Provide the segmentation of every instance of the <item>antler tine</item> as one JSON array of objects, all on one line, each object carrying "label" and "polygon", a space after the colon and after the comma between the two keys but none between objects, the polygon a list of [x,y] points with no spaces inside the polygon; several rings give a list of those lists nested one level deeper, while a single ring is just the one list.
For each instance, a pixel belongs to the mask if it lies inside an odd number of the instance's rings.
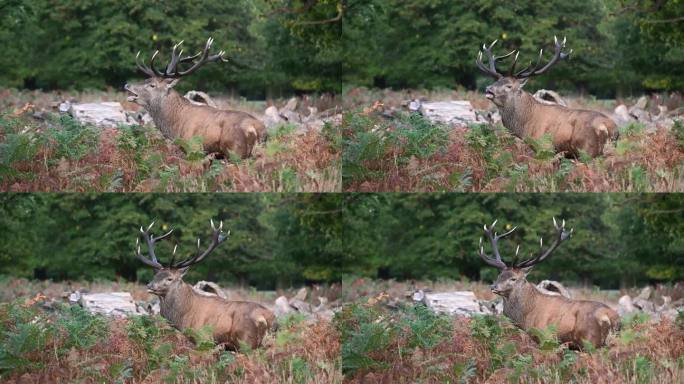
[{"label": "antler tine", "polygon": [[176,68],[179,62],[183,52],[182,48],[179,53],[178,51],[177,53],[178,48],[182,45],[184,41],[182,39],[180,42],[174,45],[172,49],[171,60],[167,66],[165,71],[165,75],[172,75],[176,70]]},{"label": "antler tine", "polygon": [[[495,64],[495,59],[492,52],[492,47],[496,44],[498,40],[493,41],[488,48],[484,43],[482,46],[482,50],[480,50],[476,59],[476,64],[479,69],[484,73],[497,79],[504,77],[496,71]],[[482,60],[483,56],[483,51],[487,54],[488,58],[488,65],[490,66],[485,66]]]},{"label": "antler tine", "polygon": [[145,74],[150,77],[154,77],[156,75],[155,74],[149,67],[145,65],[143,60],[140,57],[141,52],[139,51],[138,51],[135,58],[136,66],[139,70]]},{"label": "antler tine", "polygon": [[519,55],[519,51],[515,51],[516,52],[516,56],[515,54],[514,58],[513,62],[509,71],[509,76],[513,76],[517,63]]},{"label": "antler tine", "polygon": [[[228,238],[228,236],[224,236],[222,233],[223,222],[221,221],[219,226],[220,227],[216,228],[212,218],[210,219],[210,223],[212,230],[212,241],[211,243],[204,252],[200,253],[200,240],[198,237],[197,244],[197,254],[193,257],[177,263],[172,266],[174,268],[185,268],[198,263],[208,256],[211,252]],[[231,234],[229,231],[227,235]]]},{"label": "antler tine", "polygon": [[562,42],[559,42],[556,36],[554,36],[554,54],[550,61],[540,69],[537,69],[541,61],[543,50],[540,50],[540,54],[536,65],[532,69],[528,69],[529,67],[515,75],[516,77],[523,78],[539,75],[545,72],[559,61],[567,58],[572,52],[572,49],[568,53],[562,52],[568,38],[564,37]]},{"label": "antler tine", "polygon": [[484,252],[484,248],[481,237],[480,240],[479,255],[486,263],[499,269],[503,269],[507,268],[506,264],[502,260],[500,253],[498,249],[498,240],[499,240],[511,234],[518,227],[514,227],[509,231],[499,235],[493,231],[494,228],[498,220],[495,220],[489,228],[485,223],[484,227],[484,231],[490,240],[494,257],[488,255]]},{"label": "antler tine", "polygon": [[[160,52],[156,50],[150,61],[149,66],[145,65],[140,56],[140,51],[136,56],[136,64],[139,70],[151,77],[174,78],[179,78],[183,76],[191,74],[204,64],[208,62],[217,62],[215,61],[229,62],[224,56],[226,51],[221,51],[217,54],[213,55],[209,55],[209,51],[214,41],[211,36],[207,41],[203,50],[192,56],[182,57],[183,49],[178,50],[185,41],[181,41],[173,46],[171,55],[171,59],[162,73],[154,67],[154,62]],[[193,62],[192,66],[186,71],[179,71],[177,67],[181,64],[185,64]],[[197,59],[199,60],[194,62]]]},{"label": "antler tine", "polygon": [[204,64],[208,62],[216,61],[222,57],[221,55],[217,55],[209,56],[209,51],[214,41],[211,36],[207,41],[198,61],[193,64],[188,70],[181,72],[175,72],[179,76],[183,76],[191,74]]},{"label": "antler tine", "polygon": [[559,245],[564,241],[571,237],[574,231],[574,228],[571,228],[569,232],[565,230],[565,220],[563,220],[559,226],[554,216],[553,221],[554,227],[557,233],[557,237],[551,245],[546,251],[543,251],[543,240],[544,239],[540,238],[540,248],[542,249],[538,255],[530,259],[521,262],[516,264],[516,267],[521,268],[530,267],[543,261],[548,258]]},{"label": "antler tine", "polygon": [[[136,255],[143,263],[156,269],[162,269],[163,267],[159,262],[156,256],[154,249],[154,244],[159,240],[161,240],[169,236],[173,232],[173,228],[165,234],[158,237],[154,237],[150,232],[155,222],[153,221],[145,230],[141,225],[140,229],[140,233],[138,238],[136,238]],[[149,258],[146,258],[142,255],[140,241],[140,236],[144,239],[148,247]]]},{"label": "antler tine", "polygon": [[159,50],[156,50],[152,56],[150,60],[150,62],[149,67],[156,77],[162,77],[165,75],[154,67],[154,62],[159,53]]}]

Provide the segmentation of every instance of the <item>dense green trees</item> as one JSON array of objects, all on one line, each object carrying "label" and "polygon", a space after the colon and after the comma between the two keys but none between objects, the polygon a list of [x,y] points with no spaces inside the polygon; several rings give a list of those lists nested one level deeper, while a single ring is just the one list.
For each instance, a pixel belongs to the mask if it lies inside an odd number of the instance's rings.
[{"label": "dense green trees", "polygon": [[[559,87],[606,97],[652,90],[681,90],[684,86],[684,22],[674,17],[684,12],[684,4],[679,0],[660,1],[656,12],[644,12],[653,1],[626,2],[639,4],[642,8],[635,8],[618,0],[593,0],[576,2],[560,0],[532,0],[505,2],[492,0],[453,1],[449,0],[349,0],[343,28],[345,83],[386,87],[455,87],[460,85],[472,89],[483,84],[485,78],[479,74],[474,64],[475,57],[482,44],[498,39],[501,54],[517,48],[521,51],[521,64],[533,59],[542,46],[547,52],[552,46],[554,35],[568,37],[568,48],[574,49],[571,59],[539,79],[533,86]],[[503,62],[506,70],[511,62]]]},{"label": "dense green trees", "polygon": [[159,255],[169,255],[173,244],[179,244],[179,256],[193,253],[196,236],[205,238],[209,232],[208,219],[222,219],[232,238],[191,271],[197,277],[251,284],[264,288],[297,284],[307,281],[338,281],[346,275],[405,279],[448,278],[491,279],[496,272],[478,259],[477,250],[483,224],[499,219],[498,229],[519,226],[512,238],[500,244],[504,257],[512,255],[516,245],[521,244],[521,257],[535,254],[540,236],[545,236],[548,244],[552,231],[552,217],[563,218],[575,229],[574,237],[557,250],[551,259],[536,268],[540,276],[608,287],[627,286],[648,281],[672,281],[684,279],[684,242],[681,237],[684,230],[684,196],[677,194],[310,194],[287,195],[267,194],[32,194],[26,195],[2,194],[0,201],[0,274],[55,279],[107,278],[147,279],[152,272],[133,257],[137,228],[156,219],[157,233],[169,227],[176,228],[171,240],[159,245]]},{"label": "dense green trees", "polygon": [[224,227],[231,231],[230,239],[203,262],[192,269],[192,273],[215,280],[248,283],[263,287],[287,286],[299,283],[308,278],[323,280],[339,279],[340,263],[331,262],[339,257],[339,200],[336,195],[216,194],[32,194],[26,195],[0,194],[0,273],[19,276],[60,279],[99,278],[112,279],[116,277],[132,280],[149,278],[153,272],[134,257],[134,249],[138,228],[155,220],[156,233],[175,228],[170,240],[159,244],[157,254],[166,263],[174,244],[179,244],[178,257],[194,254],[197,236],[207,241],[210,218],[224,221]]},{"label": "dense green trees", "polygon": [[684,245],[681,240],[684,200],[678,195],[564,194],[388,194],[366,195],[361,194],[348,197],[354,203],[348,205],[349,214],[344,216],[347,248],[359,262],[358,272],[371,276],[402,278],[493,278],[496,274],[493,268],[485,266],[476,254],[483,224],[499,219],[497,226],[501,231],[519,226],[510,240],[502,241],[501,250],[504,257],[513,255],[516,245],[521,244],[521,257],[530,256],[538,250],[539,237],[544,235],[547,245],[552,233],[552,217],[563,218],[576,230],[573,238],[557,250],[551,259],[536,268],[540,276],[586,284],[594,284],[610,287],[640,283],[649,280],[671,281],[684,278]]},{"label": "dense green trees", "polygon": [[[186,52],[198,51],[209,36],[215,39],[215,49],[225,49],[232,63],[221,65],[209,65],[185,81],[185,85],[226,92],[237,92],[254,97],[277,96],[294,91],[338,91],[340,83],[338,57],[340,23],[306,24],[298,12],[299,2],[284,0],[236,0],[232,1],[208,0],[167,1],[149,0],[102,1],[98,0],[60,1],[50,0],[11,0],[2,6],[0,17],[0,44],[5,52],[0,59],[0,85],[50,89],[121,87],[125,81],[136,77],[134,59],[136,52],[140,50],[147,61],[156,48],[162,51],[158,64],[167,59],[171,45],[184,39]],[[304,15],[323,18],[336,14],[336,2],[322,1]]]},{"label": "dense green trees", "polygon": [[477,72],[473,61],[481,44],[498,38],[500,51],[521,49],[521,63],[533,60],[540,47],[551,48],[553,35],[567,36],[569,48],[574,50],[572,58],[538,80],[532,86],[556,87],[606,97],[641,93],[646,90],[664,91],[684,89],[684,3],[680,0],[592,0],[576,2],[561,0],[533,0],[506,2],[491,0],[454,1],[449,0],[190,0],[179,2],[152,0],[128,0],[116,1],[6,0],[0,3],[0,46],[4,47],[0,61],[0,86],[53,89],[119,87],[127,80],[136,77],[133,59],[138,49],[148,58],[155,49],[160,49],[165,58],[172,43],[184,40],[188,50],[199,49],[208,36],[214,36],[218,49],[225,49],[233,60],[230,64],[209,66],[185,81],[184,87],[197,87],[252,97],[279,96],[293,92],[339,91],[341,84],[387,87],[465,87],[473,89],[484,84],[485,78]]}]

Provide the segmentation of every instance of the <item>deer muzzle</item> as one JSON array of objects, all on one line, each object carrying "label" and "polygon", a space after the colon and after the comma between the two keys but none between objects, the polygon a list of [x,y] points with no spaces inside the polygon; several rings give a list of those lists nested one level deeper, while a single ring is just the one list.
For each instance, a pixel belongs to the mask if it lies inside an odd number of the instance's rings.
[{"label": "deer muzzle", "polygon": [[133,91],[129,85],[130,84],[125,84],[124,88],[128,93],[129,91],[129,96],[127,97],[127,101],[131,102],[135,102],[137,100],[138,96],[138,94],[134,91]]},{"label": "deer muzzle", "polygon": [[495,95],[490,86],[485,89],[485,97],[490,100],[493,100],[495,97]]}]

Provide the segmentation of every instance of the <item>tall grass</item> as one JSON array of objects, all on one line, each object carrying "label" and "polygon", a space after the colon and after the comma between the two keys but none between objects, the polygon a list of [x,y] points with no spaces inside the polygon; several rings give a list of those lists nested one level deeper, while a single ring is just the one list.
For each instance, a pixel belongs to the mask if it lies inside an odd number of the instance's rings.
[{"label": "tall grass", "polygon": [[400,383],[428,382],[471,383],[628,383],[678,382],[684,379],[684,329],[667,320],[652,321],[642,316],[626,319],[622,334],[609,338],[608,346],[597,349],[588,347],[585,352],[572,351],[557,341],[554,328],[531,331],[531,336],[515,327],[503,317],[488,315],[454,319],[433,314],[421,304],[415,306],[403,305],[391,308],[365,299],[349,305],[336,316],[335,323],[342,340],[343,370],[351,383],[395,382]]},{"label": "tall grass", "polygon": [[320,192],[341,190],[339,129],[328,123],[321,132],[298,132],[291,126],[276,127],[268,141],[255,147],[252,158],[243,160],[236,158],[216,160],[206,155],[202,147],[201,138],[166,140],[154,127],[122,126],[115,129],[100,129],[79,123],[70,117],[48,114],[45,121],[37,121],[30,117],[5,113],[0,115],[0,189],[16,191],[80,191],[103,192],[152,191],[185,192],[238,191]]},{"label": "tall grass", "polygon": [[549,135],[536,140],[528,138],[524,140],[513,137],[502,125],[476,124],[465,127],[448,127],[430,122],[418,115],[396,112],[390,118],[369,108],[360,108],[345,115],[342,124],[344,145],[343,158],[343,188],[348,191],[394,191],[541,192],[582,191],[603,192],[614,191],[663,192],[684,191],[684,128],[681,122],[676,122],[671,131],[662,129],[651,133],[644,125],[635,123],[622,127],[620,138],[614,145],[609,145],[604,156],[593,159],[582,153],[578,159],[568,159],[555,152]]}]

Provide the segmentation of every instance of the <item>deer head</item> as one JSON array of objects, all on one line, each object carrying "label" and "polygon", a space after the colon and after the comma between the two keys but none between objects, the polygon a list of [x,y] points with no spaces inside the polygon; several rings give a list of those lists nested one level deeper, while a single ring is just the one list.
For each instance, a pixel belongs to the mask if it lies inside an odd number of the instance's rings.
[{"label": "deer head", "polygon": [[559,225],[554,217],[553,222],[556,233],[554,241],[549,248],[543,250],[543,238],[540,237],[540,251],[538,255],[527,260],[517,262],[520,246],[517,246],[513,263],[509,266],[504,263],[498,249],[498,241],[514,232],[517,226],[500,235],[493,231],[497,221],[490,226],[484,225],[484,231],[490,242],[494,255],[493,257],[485,253],[484,248],[483,239],[480,237],[479,250],[479,255],[486,263],[499,269],[500,273],[491,288],[494,293],[507,298],[513,290],[522,286],[527,282],[526,277],[533,267],[535,265],[547,259],[558,246],[564,241],[571,237],[573,230],[565,231],[565,219]]},{"label": "deer head", "polygon": [[[182,279],[189,267],[202,261],[207,256],[217,247],[229,237],[230,230],[224,235],[222,231],[223,223],[221,220],[219,227],[215,227],[213,220],[209,220],[212,229],[211,244],[202,252],[200,252],[200,238],[197,239],[197,251],[196,255],[179,262],[175,262],[176,253],[178,246],[174,246],[172,256],[168,266],[164,267],[157,259],[154,248],[156,242],[164,239],[171,235],[173,229],[163,235],[156,237],[150,232],[154,224],[154,221],[148,226],[146,230],[141,227],[139,236],[136,240],[136,256],[145,264],[155,269],[155,274],[152,281],[147,285],[148,291],[154,294],[162,297],[174,287],[183,283]],[[149,258],[143,256],[141,251],[140,237],[147,245]]]},{"label": "deer head", "polygon": [[[136,56],[136,64],[138,69],[143,73],[149,78],[141,83],[127,84],[123,88],[130,93],[127,100],[138,104],[149,110],[152,107],[159,106],[177,83],[181,77],[189,75],[194,72],[206,63],[219,61],[224,62],[228,61],[224,56],[226,52],[222,51],[215,55],[209,55],[209,51],[214,40],[210,37],[207,41],[203,50],[192,56],[182,57],[183,50],[178,51],[184,41],[182,41],[172,47],[171,59],[162,73],[155,67],[154,62],[160,51],[155,51],[150,60],[149,66],[146,66],[140,58],[140,51]],[[178,66],[189,65],[191,62],[191,66],[186,70],[179,70]]]},{"label": "deer head", "polygon": [[[509,100],[518,96],[523,92],[522,89],[530,77],[542,74],[559,61],[567,58],[572,53],[572,49],[569,53],[562,52],[566,42],[565,37],[561,43],[554,35],[554,44],[555,46],[554,55],[548,63],[540,68],[544,49],[540,49],[539,55],[536,64],[533,66],[531,62],[526,68],[516,72],[516,66],[519,54],[518,50],[513,50],[507,54],[500,56],[493,56],[492,49],[498,40],[491,43],[488,48],[484,43],[482,48],[487,56],[488,65],[483,64],[483,50],[479,51],[476,61],[476,64],[482,72],[494,78],[496,81],[486,88],[485,96],[495,104],[500,107],[506,104]],[[498,72],[496,68],[496,61],[513,55],[515,54],[513,62],[507,75]]]}]

